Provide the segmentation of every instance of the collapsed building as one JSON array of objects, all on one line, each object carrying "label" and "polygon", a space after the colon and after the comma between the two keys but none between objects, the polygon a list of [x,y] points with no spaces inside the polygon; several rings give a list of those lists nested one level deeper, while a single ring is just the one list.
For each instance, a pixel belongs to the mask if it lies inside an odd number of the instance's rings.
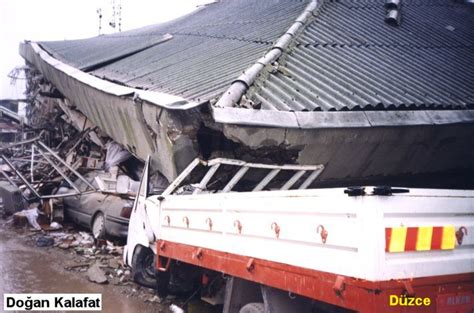
[{"label": "collapsed building", "polygon": [[389,2],[376,0],[302,1],[251,0],[233,1],[213,2],[188,15],[169,22],[124,32],[87,39],[46,42],[24,42],[19,51],[30,67],[29,83],[42,92],[32,92],[31,99],[39,96],[60,108],[79,129],[93,129],[110,137],[141,160],[151,155],[157,169],[170,181],[197,156],[205,158],[222,156],[267,163],[324,164],[325,168],[318,181],[340,181],[432,173],[474,170],[474,146],[470,143],[474,134],[474,9],[462,1],[444,0]]}]

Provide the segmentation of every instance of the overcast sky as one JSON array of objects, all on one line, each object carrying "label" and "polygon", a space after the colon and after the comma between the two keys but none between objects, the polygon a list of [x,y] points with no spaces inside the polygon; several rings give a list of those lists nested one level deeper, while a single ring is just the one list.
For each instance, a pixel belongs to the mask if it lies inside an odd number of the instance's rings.
[{"label": "overcast sky", "polygon": [[[0,36],[2,48],[0,54],[0,99],[11,98],[22,98],[24,86],[20,80],[16,85],[11,85],[10,80],[7,76],[10,71],[17,66],[25,64],[18,52],[18,44],[24,40],[41,41],[85,38],[97,36],[99,28],[99,20],[97,10],[102,8],[102,33],[109,33],[117,31],[108,25],[112,18],[113,0],[0,0]],[[213,1],[207,0],[115,0],[115,5],[121,4],[122,10],[122,30],[127,30],[170,20],[193,11],[197,6]]]}]

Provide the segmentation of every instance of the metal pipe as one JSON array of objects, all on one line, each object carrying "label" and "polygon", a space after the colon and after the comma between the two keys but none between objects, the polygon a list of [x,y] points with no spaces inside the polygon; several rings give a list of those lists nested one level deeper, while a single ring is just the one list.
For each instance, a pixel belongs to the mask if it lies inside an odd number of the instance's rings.
[{"label": "metal pipe", "polygon": [[222,192],[227,192],[231,191],[234,186],[236,185],[249,169],[249,167],[244,166],[243,168],[242,166],[234,176],[223,189]]},{"label": "metal pipe", "polygon": [[13,111],[10,110],[4,107],[0,106],[0,115],[3,116],[3,115],[9,118],[14,120],[19,123],[23,123],[23,117]]},{"label": "metal pipe", "polygon": [[80,179],[85,183],[91,188],[94,190],[96,190],[96,188],[79,173],[73,168],[63,160],[53,151],[43,143],[40,141],[38,141],[38,144],[50,153],[60,162],[65,166],[72,172]]},{"label": "metal pipe", "polygon": [[22,181],[34,194],[37,198],[41,199],[41,197],[37,191],[34,188],[25,178],[13,165],[4,155],[1,155],[1,157],[5,162],[15,173]]},{"label": "metal pipe", "polygon": [[297,172],[279,189],[282,190],[289,190],[303,175],[307,172],[304,170],[302,170]]},{"label": "metal pipe", "polygon": [[35,142],[39,140],[44,132],[44,130],[42,130],[38,136],[34,138],[18,142],[0,146],[0,149],[6,149],[17,146],[22,145],[29,143]]},{"label": "metal pipe", "polygon": [[31,155],[30,172],[30,179],[32,184],[34,181],[34,170],[33,172],[34,164],[35,159],[34,161],[35,154],[34,151],[35,151],[35,147],[36,146],[32,145]]},{"label": "metal pipe", "polygon": [[[22,158],[10,158],[10,161],[15,162],[21,162],[25,163],[28,162],[28,163],[32,161],[30,159]],[[34,160],[33,163],[40,164],[48,164],[48,162],[40,160]]]},{"label": "metal pipe", "polygon": [[197,188],[193,191],[193,195],[196,194],[205,189],[208,183],[216,172],[220,166],[220,164],[215,164],[209,169],[199,184],[198,188]]},{"label": "metal pipe", "polygon": [[17,184],[2,170],[0,168],[0,172],[5,178],[9,183],[18,188],[19,188]]},{"label": "metal pipe", "polygon": [[279,169],[274,169],[268,173],[264,178],[253,190],[254,191],[260,191],[267,186],[270,182],[281,170]]},{"label": "metal pipe", "polygon": [[[50,164],[69,184],[75,191],[79,193],[81,192],[74,183],[70,180],[68,176],[62,172],[60,168],[55,164],[53,162],[44,152],[39,149],[38,150],[38,151]],[[32,145],[33,149],[34,149],[35,145]]]},{"label": "metal pipe", "polygon": [[401,16],[400,11],[395,9],[396,10],[389,10],[386,15],[385,20],[386,23],[393,26],[399,26],[401,23]]},{"label": "metal pipe", "polygon": [[223,158],[217,158],[208,161],[207,164],[208,166],[212,166],[216,164],[221,164],[237,166],[247,166],[251,168],[270,169],[293,170],[315,170],[322,169],[325,167],[322,165],[297,165],[293,164],[285,165],[274,165],[258,163],[251,163],[239,160]]},{"label": "metal pipe", "polygon": [[239,103],[241,98],[255,81],[259,74],[261,73],[265,66],[273,62],[279,58],[288,47],[297,33],[304,28],[305,23],[309,20],[313,13],[320,5],[321,1],[317,0],[311,0],[305,8],[303,12],[293,23],[287,30],[276,42],[263,58],[258,61],[246,70],[244,72],[239,78],[232,82],[231,86],[224,92],[215,105],[217,107],[232,107]]},{"label": "metal pipe", "polygon": [[320,175],[324,168],[323,168],[313,171],[301,185],[298,189],[305,189],[310,186],[311,183]]},{"label": "metal pipe", "polygon": [[399,10],[401,8],[402,2],[401,0],[386,0],[385,3],[384,7],[388,10],[398,9]]},{"label": "metal pipe", "polygon": [[[76,142],[69,150],[66,154],[66,156],[69,156],[76,148],[89,133],[92,129],[90,128],[86,128],[88,129],[85,129]],[[87,121],[87,120],[88,119],[84,120]]]},{"label": "metal pipe", "polygon": [[186,168],[186,169],[182,171],[174,181],[163,191],[162,196],[168,195],[172,193],[182,182],[193,170],[198,164],[203,164],[205,163],[198,158],[195,158]]}]

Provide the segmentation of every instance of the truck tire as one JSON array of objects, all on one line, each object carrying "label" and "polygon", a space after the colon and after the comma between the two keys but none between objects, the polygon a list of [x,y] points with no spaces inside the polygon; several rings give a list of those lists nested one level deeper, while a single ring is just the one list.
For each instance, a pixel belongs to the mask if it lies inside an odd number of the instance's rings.
[{"label": "truck tire", "polygon": [[137,245],[136,249],[132,258],[132,276],[135,282],[143,286],[151,288],[156,288],[157,284],[157,274],[155,268],[155,255],[151,249],[140,245]]},{"label": "truck tire", "polygon": [[240,309],[239,313],[264,313],[264,304],[262,303],[248,303]]}]

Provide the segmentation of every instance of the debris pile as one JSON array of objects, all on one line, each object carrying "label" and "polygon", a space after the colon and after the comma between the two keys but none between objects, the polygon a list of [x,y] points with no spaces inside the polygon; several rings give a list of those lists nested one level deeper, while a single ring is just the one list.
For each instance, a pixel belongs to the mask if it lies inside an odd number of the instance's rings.
[{"label": "debris pile", "polygon": [[71,225],[67,225],[65,230],[44,232],[33,232],[32,239],[36,247],[43,248],[50,247],[61,250],[72,255],[72,260],[64,265],[64,270],[79,273],[84,273],[89,281],[98,284],[103,284],[124,285],[131,281],[131,270],[123,264],[122,260],[123,246],[115,244],[107,240],[97,240],[90,234],[84,231],[76,231]]},{"label": "debris pile", "polygon": [[82,176],[91,171],[100,171],[111,174],[110,179],[115,180],[120,173],[127,176],[132,180],[137,180],[143,163],[136,159],[125,149],[117,144],[94,125],[83,115],[52,85],[36,70],[27,66],[24,70],[27,83],[24,113],[21,117],[18,113],[18,106],[14,107],[3,108],[0,102],[0,124],[5,116],[21,130],[15,137],[9,137],[4,141],[0,140],[0,173],[10,184],[19,188],[24,196],[26,203],[31,204],[34,200],[42,205],[46,200],[60,198],[65,196],[55,194],[58,188],[65,185],[75,190],[66,196],[79,195],[84,191],[74,184],[75,180],[79,179],[92,190],[96,189]]},{"label": "debris pile", "polygon": [[[126,149],[107,136],[88,119],[36,70],[27,66],[24,70],[27,82],[25,105],[21,110],[10,102],[0,103],[0,125],[2,129],[0,140],[0,216],[5,218],[20,231],[27,231],[32,234],[32,244],[41,249],[54,249],[73,256],[73,262],[64,265],[64,270],[82,273],[93,283],[123,285],[131,281],[131,272],[122,262],[123,247],[114,243],[123,243],[126,236],[131,209],[139,184],[138,180],[144,163],[137,159]],[[152,189],[161,191],[169,184],[158,174],[150,180],[154,182]],[[149,296],[146,300],[153,301],[157,300]],[[6,129],[13,131],[6,135]],[[80,219],[75,212],[83,215]],[[139,288],[132,283],[134,290]]]},{"label": "debris pile", "polygon": [[[49,84],[42,84],[41,76],[33,71],[27,71],[31,84],[39,84],[28,89],[27,98],[29,105],[26,109],[29,123],[23,123],[24,118],[16,116],[16,112],[7,111],[12,120],[23,130],[18,136],[10,138],[8,142],[0,142],[0,197],[2,201],[2,209],[0,216],[14,214],[15,224],[23,227],[27,222],[35,229],[51,230],[61,228],[68,202],[63,199],[95,194],[114,195],[128,204],[133,199],[138,187],[138,178],[143,164],[132,156],[129,152],[104,135],[86,120],[73,119],[71,110],[67,113],[63,107],[66,100],[61,97],[56,90],[51,90]],[[119,215],[125,218],[130,216]]]},{"label": "debris pile", "polygon": [[[22,116],[18,112],[18,106],[0,107],[0,126],[7,122],[10,128],[15,130],[14,135],[3,136],[3,126],[0,141],[0,216],[5,218],[20,231],[27,231],[31,236],[31,244],[39,249],[54,249],[59,253],[64,253],[72,257],[72,261],[64,265],[64,270],[80,274],[95,284],[128,285],[131,280],[131,271],[122,263],[123,243],[126,234],[133,201],[139,185],[138,180],[144,164],[107,136],[74,109],[74,105],[70,103],[36,71],[27,68],[26,73],[28,85],[25,101],[27,105]],[[80,220],[74,214],[79,211],[91,220]],[[117,223],[106,221],[105,217],[112,217]],[[130,283],[132,291],[139,288],[134,284]],[[153,294],[144,296],[148,300],[152,299]],[[97,227],[91,226],[98,220]]]}]

